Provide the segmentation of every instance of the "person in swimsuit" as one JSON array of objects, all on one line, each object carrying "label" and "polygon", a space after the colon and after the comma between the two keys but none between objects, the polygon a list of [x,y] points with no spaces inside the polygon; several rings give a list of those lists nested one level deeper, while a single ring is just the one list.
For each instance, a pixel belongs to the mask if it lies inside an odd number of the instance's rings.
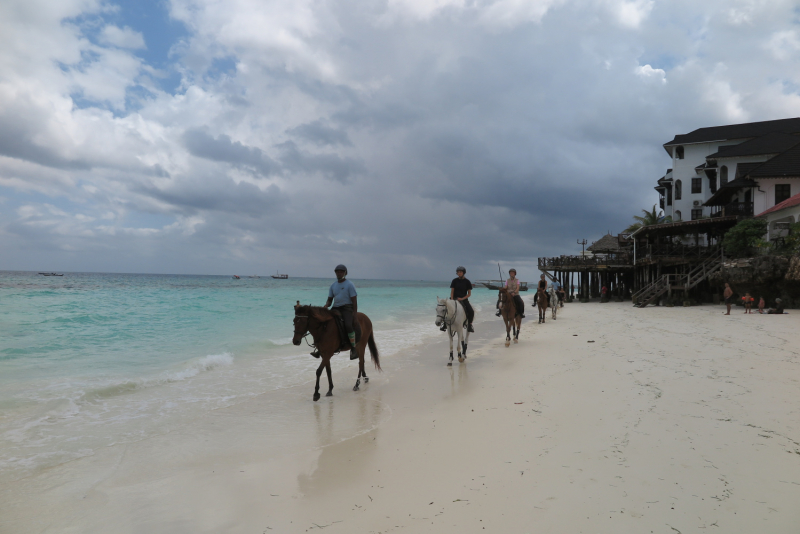
[{"label": "person in swimsuit", "polygon": [[732,302],[733,291],[730,287],[729,283],[725,283],[725,287],[723,295],[727,309],[727,313],[724,315],[730,315],[731,308]]},{"label": "person in swimsuit", "polygon": [[745,296],[742,298],[745,309],[745,314],[752,313],[751,308],[752,308],[752,304],[754,300],[753,297],[750,296],[749,292],[746,292]]},{"label": "person in swimsuit", "polygon": [[758,305],[758,313],[762,314],[766,312],[764,310],[765,304],[765,300],[763,296],[760,296],[760,299]]}]

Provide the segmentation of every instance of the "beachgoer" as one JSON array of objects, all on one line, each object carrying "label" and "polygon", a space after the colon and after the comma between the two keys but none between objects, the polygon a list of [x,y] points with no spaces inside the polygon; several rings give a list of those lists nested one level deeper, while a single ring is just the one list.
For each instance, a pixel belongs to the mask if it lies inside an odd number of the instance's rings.
[{"label": "beachgoer", "polygon": [[764,310],[765,304],[765,300],[763,296],[760,296],[760,299],[758,305],[758,313],[762,314],[766,312]]},{"label": "beachgoer", "polygon": [[330,286],[328,298],[323,308],[329,308],[333,303],[333,310],[338,311],[342,318],[351,346],[350,359],[354,360],[359,358],[356,350],[356,341],[353,320],[357,313],[357,294],[356,289],[352,282],[346,280],[347,268],[341,264],[335,267],[335,274],[338,280]]},{"label": "beachgoer", "polygon": [[727,309],[727,313],[724,315],[730,315],[731,308],[732,302],[733,291],[730,287],[729,283],[725,283],[725,288],[723,294],[724,299]]},{"label": "beachgoer", "polygon": [[[466,270],[463,266],[459,266],[456,271],[457,277],[453,279],[450,286],[451,291],[450,299],[460,301],[467,315],[468,327],[468,332],[475,332],[472,325],[474,318],[474,311],[468,299],[471,295],[471,291],[473,287],[471,283],[465,276]],[[443,324],[443,331],[446,331],[446,325]]]},{"label": "beachgoer", "polygon": [[775,299],[776,307],[777,308],[772,308],[767,311],[768,314],[783,314],[784,312],[784,306],[782,302],[782,299],[778,298]]},{"label": "beachgoer", "polygon": [[571,286],[571,292],[570,296],[573,297],[575,296],[575,286],[573,283]]},{"label": "beachgoer", "polygon": [[746,292],[745,296],[743,297],[742,298],[745,309],[745,314],[752,313],[751,310],[753,300],[754,301],[753,297],[750,296],[749,292]]},{"label": "beachgoer", "polygon": [[[514,299],[517,312],[523,318],[525,317],[524,312],[524,304],[519,294],[520,288],[520,283],[518,279],[516,279],[516,270],[512,268],[509,271],[509,278],[505,283],[505,287],[508,291],[509,296]],[[498,297],[497,311],[496,316],[501,316],[501,306],[502,306]]]}]

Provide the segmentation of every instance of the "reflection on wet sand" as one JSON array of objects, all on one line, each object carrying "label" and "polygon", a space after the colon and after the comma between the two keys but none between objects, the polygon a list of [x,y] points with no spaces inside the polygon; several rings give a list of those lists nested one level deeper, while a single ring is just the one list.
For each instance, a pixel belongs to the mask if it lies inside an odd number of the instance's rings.
[{"label": "reflection on wet sand", "polygon": [[448,368],[450,372],[450,384],[451,388],[450,395],[451,397],[457,394],[468,390],[469,385],[468,366],[466,363],[462,363],[457,366],[457,372],[455,366]]},{"label": "reflection on wet sand", "polygon": [[[321,450],[315,467],[311,473],[300,473],[297,478],[299,491],[309,497],[322,494],[332,488],[332,480],[338,486],[345,484],[350,480],[355,480],[361,475],[360,470],[361,463],[342,465],[336,460],[342,457],[341,448],[359,448],[359,458],[365,459],[373,454],[375,447],[367,445],[375,440],[378,432],[378,425],[387,414],[389,408],[381,401],[381,392],[377,391],[375,395],[355,394],[353,398],[343,402],[342,398],[330,402],[315,404],[313,408],[316,422],[317,442]],[[349,440],[342,437],[359,434]]]}]

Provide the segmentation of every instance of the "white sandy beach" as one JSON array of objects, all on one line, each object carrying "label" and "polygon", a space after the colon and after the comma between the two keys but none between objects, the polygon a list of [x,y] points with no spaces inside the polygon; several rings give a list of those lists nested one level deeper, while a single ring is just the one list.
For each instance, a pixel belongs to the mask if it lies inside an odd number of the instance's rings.
[{"label": "white sandy beach", "polygon": [[[173,433],[127,445],[112,446],[91,457],[74,461],[0,489],[0,533],[247,533],[324,531],[328,533],[394,532],[629,533],[798,533],[800,522],[800,312],[782,316],[743,315],[737,308],[726,318],[723,306],[636,309],[628,303],[572,304],[564,308],[557,321],[538,326],[529,307],[519,345],[504,348],[502,321],[491,317],[478,324],[467,363],[446,368],[446,341],[414,349],[404,358],[386,359],[382,375],[367,367],[372,381],[358,393],[351,391],[356,372],[334,373],[334,396],[312,403],[313,384],[262,397],[200,417],[190,433]],[[280,429],[259,425],[262,413],[287,413]]]}]

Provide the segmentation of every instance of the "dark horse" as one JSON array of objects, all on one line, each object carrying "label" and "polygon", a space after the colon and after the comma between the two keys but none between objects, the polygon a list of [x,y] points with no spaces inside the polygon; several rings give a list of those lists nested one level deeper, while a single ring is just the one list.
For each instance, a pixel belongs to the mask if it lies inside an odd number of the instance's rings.
[{"label": "dark horse", "polygon": [[[310,333],[313,340],[312,345],[320,352],[321,362],[316,372],[316,382],[313,400],[316,401],[320,398],[319,389],[322,370],[326,369],[329,385],[329,389],[326,396],[332,396],[333,387],[330,360],[335,353],[340,351],[343,342],[332,312],[326,308],[313,306],[301,306],[298,301],[295,310],[293,345],[300,345],[303,338]],[[353,390],[358,392],[362,376],[366,384],[369,380],[364,369],[365,353],[368,345],[376,369],[381,370],[378,350],[374,340],[371,320],[364,314],[359,312],[353,319],[360,325],[361,335],[356,347],[359,358],[359,374]]]},{"label": "dark horse", "polygon": [[507,288],[501,288],[499,291],[499,298],[502,305],[501,310],[501,314],[506,326],[507,337],[505,343],[506,348],[510,345],[511,337],[510,331],[513,327],[514,343],[518,343],[518,339],[521,326],[521,314],[517,312],[514,300],[509,294]]},{"label": "dark horse", "polygon": [[536,299],[539,315],[539,323],[545,323],[546,311],[548,307],[548,302],[549,298],[546,292],[541,287],[537,290]]}]

